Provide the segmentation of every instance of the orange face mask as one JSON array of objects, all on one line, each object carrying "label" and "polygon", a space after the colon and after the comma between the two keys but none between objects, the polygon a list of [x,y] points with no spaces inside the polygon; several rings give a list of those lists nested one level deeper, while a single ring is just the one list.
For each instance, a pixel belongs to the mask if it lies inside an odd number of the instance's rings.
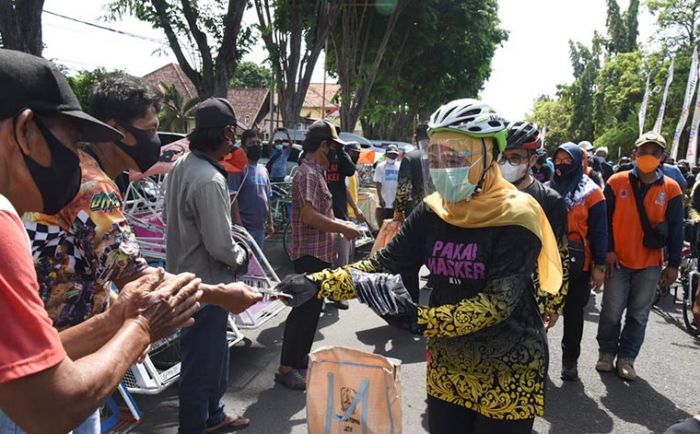
[{"label": "orange face mask", "polygon": [[660,163],[660,159],[657,158],[652,155],[641,155],[636,158],[636,165],[639,170],[644,173],[650,173],[655,171],[658,167]]}]

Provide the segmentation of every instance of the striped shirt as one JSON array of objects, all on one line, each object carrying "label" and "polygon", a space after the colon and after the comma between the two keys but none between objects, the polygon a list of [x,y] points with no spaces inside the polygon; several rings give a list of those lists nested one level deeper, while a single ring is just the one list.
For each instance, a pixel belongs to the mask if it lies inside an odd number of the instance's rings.
[{"label": "striped shirt", "polygon": [[305,256],[311,256],[328,263],[333,263],[335,258],[334,233],[322,232],[302,222],[301,211],[307,202],[317,211],[323,215],[332,219],[334,217],[332,207],[332,196],[327,186],[322,169],[318,164],[304,161],[294,175],[292,182],[292,205],[291,226],[292,232],[291,259],[295,260]]}]

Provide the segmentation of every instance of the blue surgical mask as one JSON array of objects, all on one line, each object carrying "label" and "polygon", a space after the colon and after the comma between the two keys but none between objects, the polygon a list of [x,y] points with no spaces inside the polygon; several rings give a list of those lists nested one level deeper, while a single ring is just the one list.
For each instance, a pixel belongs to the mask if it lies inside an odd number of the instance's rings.
[{"label": "blue surgical mask", "polygon": [[274,147],[276,150],[281,150],[283,149],[283,145],[281,144],[275,144]]},{"label": "blue surgical mask", "polygon": [[429,171],[436,190],[445,201],[452,202],[456,202],[470,200],[476,190],[477,185],[469,182],[469,174],[472,166],[468,166],[455,168],[430,168]]}]

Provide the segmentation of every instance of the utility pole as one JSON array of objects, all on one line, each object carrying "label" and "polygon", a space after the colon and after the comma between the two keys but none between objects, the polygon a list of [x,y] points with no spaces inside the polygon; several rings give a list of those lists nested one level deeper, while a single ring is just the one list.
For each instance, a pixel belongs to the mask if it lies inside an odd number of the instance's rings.
[{"label": "utility pole", "polygon": [[322,95],[321,118],[325,120],[326,114],[325,104],[326,102],[326,84],[327,66],[328,44],[328,37],[325,41],[324,52],[324,59],[323,78]]}]

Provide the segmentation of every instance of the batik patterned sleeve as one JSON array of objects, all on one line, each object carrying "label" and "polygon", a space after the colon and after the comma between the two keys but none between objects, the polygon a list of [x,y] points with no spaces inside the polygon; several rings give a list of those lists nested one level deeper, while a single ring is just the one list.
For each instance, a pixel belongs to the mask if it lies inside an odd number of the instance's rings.
[{"label": "batik patterned sleeve", "polygon": [[353,280],[348,269],[352,268],[368,273],[384,273],[397,274],[409,272],[418,272],[423,260],[419,254],[422,238],[424,234],[423,221],[426,211],[425,206],[421,204],[403,223],[398,233],[389,243],[387,247],[377,252],[369,258],[344,267],[333,270],[325,270],[311,275],[312,279],[320,284],[319,298],[328,298],[332,300],[346,300],[356,297]]},{"label": "batik patterned sleeve", "polygon": [[489,281],[482,292],[473,297],[464,299],[456,304],[450,304],[434,307],[418,306],[418,325],[425,337],[456,337],[474,333],[484,328],[496,325],[509,317],[518,303],[526,286],[521,276],[510,276]]}]

